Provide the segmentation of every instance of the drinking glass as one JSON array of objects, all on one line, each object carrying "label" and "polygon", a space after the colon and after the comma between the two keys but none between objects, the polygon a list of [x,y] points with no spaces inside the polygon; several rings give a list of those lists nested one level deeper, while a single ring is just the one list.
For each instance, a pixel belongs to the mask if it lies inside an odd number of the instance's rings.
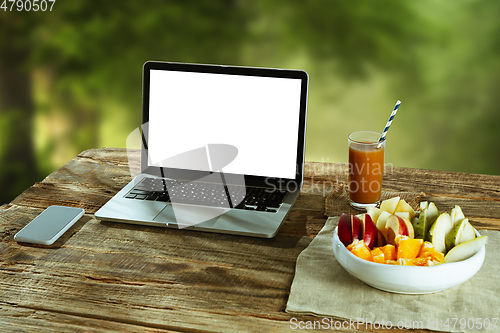
[{"label": "drinking glass", "polygon": [[351,133],[348,137],[349,151],[349,187],[350,205],[357,209],[364,209],[368,206],[377,206],[380,202],[383,176],[385,144],[386,140],[379,142],[381,133],[370,131],[359,131]]}]

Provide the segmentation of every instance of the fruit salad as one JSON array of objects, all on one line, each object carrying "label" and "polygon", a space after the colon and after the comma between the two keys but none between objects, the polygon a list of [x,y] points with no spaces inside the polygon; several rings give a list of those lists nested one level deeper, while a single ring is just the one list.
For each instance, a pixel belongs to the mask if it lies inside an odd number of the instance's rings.
[{"label": "fruit salad", "polygon": [[339,219],[338,228],[338,235],[340,240],[352,254],[362,259],[382,264],[406,265],[415,266],[431,266],[464,260],[474,255],[487,241],[487,236],[476,237],[476,232],[457,204],[450,212],[440,213],[433,202],[420,202],[420,213],[418,215],[407,202],[399,197],[395,197],[381,202],[380,208],[372,207],[367,207],[367,213],[358,215],[342,214]]}]

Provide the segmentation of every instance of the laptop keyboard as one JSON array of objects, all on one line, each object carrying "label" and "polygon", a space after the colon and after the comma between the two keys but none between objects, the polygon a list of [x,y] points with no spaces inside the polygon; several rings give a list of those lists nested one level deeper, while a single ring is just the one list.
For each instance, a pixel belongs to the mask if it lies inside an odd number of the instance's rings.
[{"label": "laptop keyboard", "polygon": [[[132,189],[125,197],[130,199],[156,201],[192,204],[208,206],[262,211],[275,213],[282,203],[287,193],[286,191],[272,191],[268,188],[254,187],[248,187],[233,185],[227,185],[199,182],[185,182],[177,180],[154,178],[144,178],[141,182]],[[235,206],[231,203],[240,202]],[[228,203],[229,196],[231,204]]]}]

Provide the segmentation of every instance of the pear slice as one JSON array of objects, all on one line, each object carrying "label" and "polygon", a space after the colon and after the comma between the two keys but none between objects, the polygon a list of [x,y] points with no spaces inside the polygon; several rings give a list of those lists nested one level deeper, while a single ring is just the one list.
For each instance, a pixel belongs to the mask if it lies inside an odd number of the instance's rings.
[{"label": "pear slice", "polygon": [[425,235],[423,232],[421,232],[419,225],[419,216],[415,216],[411,221],[412,224],[414,229],[415,237],[417,239],[424,239]]},{"label": "pear slice", "polygon": [[465,215],[464,215],[460,206],[456,205],[455,206],[451,211],[450,215],[452,220],[452,224],[454,228],[458,223],[464,219],[465,219]]},{"label": "pear slice", "polygon": [[426,228],[426,221],[427,221],[426,217],[428,205],[428,201],[422,201],[424,202],[420,202],[420,211],[419,216],[412,219],[412,223],[414,228],[415,236],[415,238],[420,239],[420,238],[424,239],[428,231],[429,227],[428,225]]},{"label": "pear slice", "polygon": [[420,214],[417,220],[413,219],[413,224],[415,232],[415,238],[420,238],[424,239],[428,233],[431,226],[435,221],[439,214],[438,210],[433,202],[427,203],[429,202],[420,202]]},{"label": "pear slice", "polygon": [[428,240],[434,245],[436,250],[443,253],[446,253],[446,248],[445,239],[447,234],[451,231],[452,227],[452,223],[450,215],[447,213],[442,213],[436,220],[429,230],[428,236]]},{"label": "pear slice", "polygon": [[468,219],[462,219],[462,220],[458,222],[448,234],[446,237],[445,242],[446,250],[449,251],[454,247],[460,243],[460,240],[462,236],[463,231],[465,227],[468,222]]},{"label": "pear slice", "polygon": [[487,242],[489,236],[483,236],[476,238],[460,244],[451,249],[445,256],[445,263],[458,262],[467,259],[471,257],[479,251]]},{"label": "pear slice", "polygon": [[391,214],[393,214],[400,200],[400,198],[401,197],[398,196],[382,201],[380,208],[382,211],[385,211]]},{"label": "pear slice", "polygon": [[476,238],[476,232],[474,228],[470,223],[468,219],[467,218],[463,220],[466,220],[465,226],[462,233],[458,244],[466,242],[475,238]]},{"label": "pear slice", "polygon": [[439,212],[434,202],[430,202],[428,206],[427,219],[428,219],[427,223],[429,227],[433,224],[439,215]]},{"label": "pear slice", "polygon": [[426,217],[427,213],[427,208],[424,208],[424,209],[420,211],[420,213],[419,217],[415,217],[412,221],[412,222],[414,229],[415,234],[415,238],[420,239],[424,239],[424,238],[426,234],[425,228],[429,229],[428,225],[426,225],[426,221],[427,221]]}]

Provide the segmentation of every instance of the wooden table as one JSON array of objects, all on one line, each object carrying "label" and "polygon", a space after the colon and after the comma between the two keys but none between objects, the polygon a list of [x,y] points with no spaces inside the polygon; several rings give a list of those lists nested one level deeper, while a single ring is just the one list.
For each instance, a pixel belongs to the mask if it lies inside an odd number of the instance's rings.
[{"label": "wooden table", "polygon": [[[348,181],[346,164],[307,163],[305,183],[302,194],[276,237],[272,239],[263,239],[97,221],[92,214],[108,200],[131,179],[125,149],[105,148],[87,150],[40,182],[33,185],[10,203],[0,208],[0,332],[33,331],[40,332],[94,331],[139,332],[176,331],[187,332],[289,332],[291,315],[285,311],[297,257],[325,224],[325,198],[331,193],[336,183]],[[422,191],[442,209],[449,210],[456,204],[460,205],[475,227],[500,230],[500,176],[457,173],[395,167],[386,173],[384,188],[399,191]],[[85,208],[86,215],[51,247],[21,245],[13,240],[13,235],[49,205],[63,205]],[[307,321],[315,318],[304,316],[296,319]]]}]

